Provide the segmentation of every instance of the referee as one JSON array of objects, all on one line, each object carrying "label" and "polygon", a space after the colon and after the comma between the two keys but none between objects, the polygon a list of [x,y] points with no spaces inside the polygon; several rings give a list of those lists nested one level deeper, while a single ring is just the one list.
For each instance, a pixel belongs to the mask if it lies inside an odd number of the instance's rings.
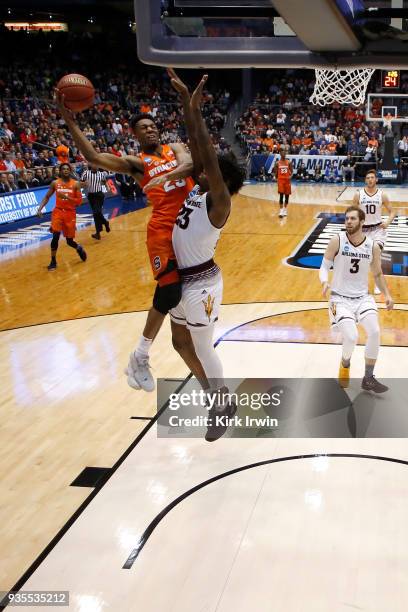
[{"label": "referee", "polygon": [[110,232],[110,227],[109,222],[103,215],[102,208],[103,210],[104,198],[103,185],[106,185],[106,181],[109,173],[99,170],[96,166],[90,165],[88,169],[84,171],[81,177],[81,182],[85,184],[89,203],[92,209],[96,232],[92,237],[97,240],[101,239],[100,233],[101,233],[103,227],[105,227],[106,232]]}]

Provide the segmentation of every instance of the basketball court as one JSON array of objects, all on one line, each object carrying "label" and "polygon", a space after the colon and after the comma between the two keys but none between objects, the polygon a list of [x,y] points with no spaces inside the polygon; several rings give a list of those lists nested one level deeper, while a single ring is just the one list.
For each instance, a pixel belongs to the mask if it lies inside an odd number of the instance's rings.
[{"label": "basketball court", "polygon": [[[408,187],[392,184],[382,185],[398,215],[389,230],[382,263],[395,308],[388,312],[378,297],[382,342],[375,376],[396,385],[391,398],[370,396],[359,389],[364,370],[364,337],[361,333],[352,364],[352,380],[345,405],[334,402],[341,339],[329,329],[327,302],[322,296],[318,270],[328,239],[345,225],[343,214],[360,183],[306,185],[294,184],[287,218],[280,219],[276,184],[248,181],[233,201],[232,213],[217,248],[216,258],[224,277],[223,305],[216,329],[216,346],[227,377],[249,387],[251,379],[297,380],[327,379],[327,400],[320,411],[280,413],[281,433],[243,437],[232,430],[211,445],[201,437],[159,435],[158,421],[169,412],[169,395],[192,388],[191,373],[173,348],[168,318],[154,343],[150,359],[155,379],[161,379],[160,394],[132,390],[122,372],[145,320],[155,287],[145,246],[145,231],[150,212],[140,201],[131,207],[113,204],[109,212],[112,232],[99,243],[91,240],[90,216],[84,211],[77,238],[89,254],[84,264],[63,245],[58,272],[47,274],[50,236],[36,218],[22,229],[0,232],[1,308],[0,353],[3,418],[0,433],[2,477],[0,591],[63,591],[59,604],[77,612],[130,611],[226,612],[238,611],[337,612],[349,610],[404,612],[408,598],[407,514],[408,453],[405,412],[408,353]],[[277,67],[329,65],[331,60],[323,34],[320,50],[296,36],[269,39],[287,63],[271,62],[266,39],[252,39],[245,53],[239,42],[218,38],[201,48],[202,40],[174,35],[147,39],[160,16],[160,2],[152,2],[142,15],[142,2],[136,1],[136,23],[140,19],[139,55],[152,63],[164,63],[191,65],[194,49],[196,65],[213,67],[214,55],[226,44],[225,65],[247,65]],[[388,68],[406,68],[397,39],[390,39],[394,58],[387,57],[382,40],[359,56],[358,38],[349,13],[330,2],[320,4],[337,24],[336,59],[342,65]],[[291,11],[298,2],[275,2],[274,9],[294,29],[300,26]],[[345,2],[352,11],[372,5],[402,10],[406,3],[390,2]],[[199,11],[202,3],[174,1],[174,11]],[[271,11],[269,2],[245,2],[252,10]],[[239,3],[213,2],[214,6],[232,4],[240,12]],[[303,2],[300,16],[307,20]]]}]

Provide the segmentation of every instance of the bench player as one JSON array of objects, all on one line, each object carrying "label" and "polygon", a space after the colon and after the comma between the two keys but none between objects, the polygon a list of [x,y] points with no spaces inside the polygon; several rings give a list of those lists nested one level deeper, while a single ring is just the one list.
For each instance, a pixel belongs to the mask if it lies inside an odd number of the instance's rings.
[{"label": "bench player", "polygon": [[51,243],[51,260],[47,270],[52,271],[57,268],[57,263],[56,256],[61,232],[66,239],[67,245],[76,250],[82,261],[87,260],[87,255],[83,247],[74,240],[76,229],[76,209],[82,202],[82,194],[78,180],[72,178],[72,170],[69,163],[64,163],[59,166],[60,177],[52,182],[47,192],[43,198],[37,211],[38,216],[42,217],[42,210],[46,205],[54,192],[56,196],[56,203],[51,216],[51,231],[53,235]]},{"label": "bench player", "polygon": [[[107,153],[97,153],[94,148],[75,122],[73,113],[64,105],[63,95],[56,90],[57,105],[78,148],[89,163],[109,171],[131,175],[143,189],[149,182],[148,202],[152,204],[152,214],[147,227],[147,247],[153,274],[157,284],[153,299],[153,305],[149,311],[145,327],[137,347],[130,355],[127,373],[129,385],[135,389],[142,388],[147,391],[153,391],[155,387],[149,364],[149,350],[169,310],[178,304],[181,296],[181,285],[171,241],[173,226],[181,205],[195,184],[190,177],[193,167],[191,158],[182,143],[161,144],[159,132],[152,117],[145,114],[136,115],[131,118],[130,125],[141,147],[141,152],[138,156],[128,155],[120,157]],[[193,373],[202,368],[199,362],[193,354],[191,366]]]},{"label": "bench player", "polygon": [[280,209],[279,216],[280,218],[287,216],[287,209],[291,192],[291,178],[293,174],[293,169],[291,161],[287,160],[285,151],[282,147],[280,153],[280,158],[275,165],[274,170],[278,188]]},{"label": "bench player", "polygon": [[365,350],[365,373],[362,383],[362,388],[377,393],[384,393],[388,388],[377,380],[373,373],[379,350],[380,334],[377,306],[373,296],[368,293],[368,279],[370,268],[378,286],[384,295],[387,310],[393,309],[393,301],[388,289],[381,267],[381,251],[379,245],[370,237],[363,234],[363,226],[365,219],[365,212],[360,207],[352,206],[346,209],[345,223],[346,231],[334,236],[330,241],[326,249],[319,274],[325,297],[329,287],[329,270],[333,265],[333,274],[329,307],[329,315],[332,326],[340,332],[342,337],[342,358],[339,371],[340,386],[347,387],[349,383],[351,357],[358,339],[357,324],[361,323],[367,334]]},{"label": "bench player", "polygon": [[[363,233],[377,243],[382,251],[385,245],[387,234],[386,230],[396,216],[396,212],[392,208],[387,195],[382,190],[377,188],[377,175],[375,170],[370,170],[366,173],[365,180],[366,186],[355,193],[353,200],[353,205],[358,206],[365,212],[365,221],[363,227]],[[386,208],[389,215],[387,221],[382,221],[382,205]],[[379,294],[382,293],[376,284],[374,293]]]},{"label": "bench player", "polygon": [[[231,196],[239,191],[243,184],[245,174],[233,155],[217,155],[201,113],[202,91],[208,75],[203,76],[190,101],[188,90],[173,70],[169,70],[172,84],[182,97],[189,140],[195,169],[204,168],[198,179],[198,183],[184,203],[178,215],[173,231],[173,245],[182,281],[182,295],[180,303],[170,311],[173,345],[184,359],[184,349],[192,342],[196,353],[204,369],[210,391],[221,390],[226,391],[223,375],[223,366],[215,350],[213,341],[214,325],[218,318],[222,298],[223,284],[221,272],[214,260],[215,249],[231,210]],[[206,441],[213,441],[219,438],[227,429],[226,425],[217,423],[216,416],[232,416],[236,410],[235,405],[226,403],[213,408],[209,414],[210,422],[206,436]]]}]

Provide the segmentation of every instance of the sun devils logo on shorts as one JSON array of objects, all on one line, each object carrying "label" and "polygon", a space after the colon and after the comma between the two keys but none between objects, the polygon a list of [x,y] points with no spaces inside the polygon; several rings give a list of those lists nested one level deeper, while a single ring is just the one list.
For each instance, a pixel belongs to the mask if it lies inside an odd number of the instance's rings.
[{"label": "sun devils logo on shorts", "polygon": [[330,306],[331,311],[334,317],[336,316],[336,304],[334,303],[333,302]]},{"label": "sun devils logo on shorts", "polygon": [[161,266],[161,261],[159,256],[155,256],[153,261],[154,267],[157,270],[159,270]]},{"label": "sun devils logo on shorts", "polygon": [[215,299],[216,298],[212,298],[209,294],[206,300],[202,300],[204,307],[206,315],[208,318],[209,322],[211,322],[211,313],[212,315]]}]

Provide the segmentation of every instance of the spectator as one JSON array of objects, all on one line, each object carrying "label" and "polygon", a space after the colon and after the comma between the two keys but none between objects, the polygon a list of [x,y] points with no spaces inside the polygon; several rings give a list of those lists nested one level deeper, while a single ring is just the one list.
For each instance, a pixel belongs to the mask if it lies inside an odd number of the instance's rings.
[{"label": "spectator", "polygon": [[44,183],[45,185],[49,185],[53,182],[54,178],[53,168],[52,167],[49,167],[45,168],[45,174]]},{"label": "spectator", "polygon": [[323,180],[322,170],[320,165],[317,165],[314,172],[313,179],[314,182],[322,182]]},{"label": "spectator", "polygon": [[34,176],[31,182],[31,187],[39,187],[44,185],[45,184],[43,174],[43,172],[41,168],[37,168],[35,171]]},{"label": "spectator", "polygon": [[30,189],[38,186],[38,179],[34,180],[34,172],[31,170],[27,170],[27,181]]},{"label": "spectator", "polygon": [[41,168],[46,166],[47,165],[46,162],[48,162],[48,158],[46,161],[45,156],[46,155],[44,150],[41,150],[38,155],[38,156],[34,161],[34,167],[37,168],[37,167]]},{"label": "spectator", "polygon": [[6,167],[7,172],[14,172],[16,171],[16,167],[12,159],[11,160],[11,155],[10,153],[6,153],[4,159],[4,164]]},{"label": "spectator", "polygon": [[340,178],[339,173],[333,161],[332,160],[326,169],[324,177],[324,181],[327,182],[336,183],[340,181]]},{"label": "spectator", "polygon": [[287,115],[281,111],[283,110],[279,111],[276,117],[276,123],[278,127],[286,125],[285,124]]},{"label": "spectator", "polygon": [[23,158],[22,160],[22,156],[21,152],[17,152],[13,161],[14,161],[14,166],[15,164],[17,170],[21,170],[25,168],[25,164]]},{"label": "spectator", "polygon": [[407,157],[408,155],[408,144],[407,137],[403,136],[398,142],[397,146],[399,159],[401,159],[401,157]]},{"label": "spectator", "polygon": [[304,163],[302,162],[301,161],[297,169],[296,176],[296,180],[301,182],[305,182],[310,179]]},{"label": "spectator", "polygon": [[17,191],[18,189],[17,183],[15,182],[15,178],[13,173],[8,173],[7,176],[7,180],[11,191]]},{"label": "spectator", "polygon": [[0,176],[0,194],[3,193],[7,193],[11,191],[11,188],[8,182],[7,176],[5,173],[1,173]]},{"label": "spectator", "polygon": [[17,182],[17,186],[19,190],[23,190],[31,188],[30,187],[28,180],[28,176],[27,171],[24,169],[20,171]]},{"label": "spectator", "polygon": [[342,167],[343,182],[347,181],[347,176],[351,175],[351,181],[354,182],[355,178],[355,162],[352,157],[350,153],[349,153],[346,160],[344,160]]}]

